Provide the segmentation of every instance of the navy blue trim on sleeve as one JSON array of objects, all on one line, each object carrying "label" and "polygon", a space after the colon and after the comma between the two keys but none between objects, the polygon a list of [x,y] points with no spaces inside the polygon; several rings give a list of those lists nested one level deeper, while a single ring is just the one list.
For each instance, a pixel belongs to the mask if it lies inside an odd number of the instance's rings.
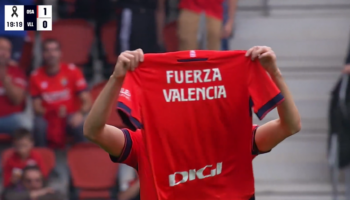
[{"label": "navy blue trim on sleeve", "polygon": [[258,125],[253,131],[253,140],[252,151],[252,155],[258,155],[267,153],[271,151],[272,150],[264,152],[263,152],[259,150],[256,144],[255,138],[257,129],[258,129]]},{"label": "navy blue trim on sleeve", "polygon": [[130,130],[135,131],[138,129],[142,129],[143,126],[142,125],[136,118],[132,117],[131,113],[131,109],[123,103],[122,102],[118,102],[117,107],[117,111],[121,118],[125,126],[129,128]]},{"label": "navy blue trim on sleeve", "polygon": [[261,121],[264,117],[265,117],[267,113],[277,106],[278,104],[284,100],[284,98],[282,94],[280,93],[278,94],[264,105],[264,106],[261,107],[256,114]]},{"label": "navy blue trim on sleeve", "polygon": [[130,154],[132,147],[132,140],[129,131],[125,129],[122,129],[122,131],[124,135],[125,139],[125,143],[121,154],[119,157],[114,157],[116,156],[109,155],[112,162],[119,163],[121,163],[125,161]]}]

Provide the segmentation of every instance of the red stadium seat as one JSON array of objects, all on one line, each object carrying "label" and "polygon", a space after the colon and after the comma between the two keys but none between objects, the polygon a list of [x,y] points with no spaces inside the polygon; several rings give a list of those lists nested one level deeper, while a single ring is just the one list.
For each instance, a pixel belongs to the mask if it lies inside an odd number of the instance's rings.
[{"label": "red stadium seat", "polygon": [[56,161],[55,154],[52,149],[46,148],[34,148],[35,151],[39,152],[42,156],[46,165],[46,166],[50,173],[54,168],[56,163],[55,163]]},{"label": "red stadium seat", "polygon": [[73,146],[68,152],[68,164],[72,178],[72,182],[73,186],[79,190],[79,199],[111,199],[109,192],[112,188],[116,186],[116,177],[118,169],[118,165],[111,162],[107,153],[99,147],[91,143],[81,143]]},{"label": "red stadium seat", "polygon": [[114,65],[115,64],[117,59],[117,55],[115,55],[116,37],[117,28],[116,21],[114,20],[107,23],[102,27],[101,34],[101,40],[103,45],[104,51],[105,49],[107,63],[110,64]]},{"label": "red stadium seat", "polygon": [[55,39],[60,42],[63,54],[62,57],[62,62],[71,63],[78,65],[83,65],[88,63],[92,45],[94,40],[94,32],[93,28],[87,21],[78,19],[62,19],[64,20],[59,20],[53,23],[52,31],[47,31],[41,32],[41,38],[43,42],[46,39]]},{"label": "red stadium seat", "polygon": [[165,26],[163,31],[164,43],[165,47],[168,52],[178,51],[178,46],[179,44],[177,34],[177,22],[175,21],[170,23]]},{"label": "red stadium seat", "polygon": [[[35,151],[41,154],[42,157],[49,172],[51,172],[55,166],[55,155],[53,151],[51,149],[47,148],[34,148],[33,151]],[[3,151],[2,156],[2,167],[3,167],[10,155],[13,154],[14,150],[13,148],[10,148]]]},{"label": "red stadium seat", "polygon": [[[124,128],[123,124],[119,116],[116,111],[117,110],[112,110],[107,122],[107,124],[115,126],[120,128]],[[106,83],[105,81],[94,86],[91,91],[90,90],[93,100],[95,100],[105,85]],[[117,98],[115,101],[115,106],[117,103]]]}]

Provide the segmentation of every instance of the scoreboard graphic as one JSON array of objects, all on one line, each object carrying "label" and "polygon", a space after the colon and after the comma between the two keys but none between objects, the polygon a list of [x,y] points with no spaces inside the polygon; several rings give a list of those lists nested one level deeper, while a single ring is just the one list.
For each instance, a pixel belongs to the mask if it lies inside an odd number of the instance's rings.
[{"label": "scoreboard graphic", "polygon": [[52,5],[5,5],[5,28],[4,26],[5,31],[52,31]]}]

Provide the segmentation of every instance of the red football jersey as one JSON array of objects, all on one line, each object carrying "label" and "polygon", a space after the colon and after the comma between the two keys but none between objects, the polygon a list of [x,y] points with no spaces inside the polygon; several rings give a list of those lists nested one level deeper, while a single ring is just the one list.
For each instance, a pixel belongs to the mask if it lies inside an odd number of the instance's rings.
[{"label": "red football jersey", "polygon": [[[254,194],[254,181],[252,165],[251,146],[252,136],[251,132],[252,120],[250,99],[253,104],[254,112],[261,118],[278,103],[283,100],[283,96],[262,67],[258,61],[254,62],[245,57],[245,51],[185,51],[161,54],[146,54],[144,61],[135,72],[130,72],[126,75],[124,85],[119,96],[118,109],[125,124],[132,130],[143,127],[142,132],[150,167],[150,172],[156,192],[157,199],[222,199],[249,200]],[[152,199],[144,194],[142,199]]]},{"label": "red football jersey", "polygon": [[[125,145],[121,155],[119,157],[115,157],[110,155],[112,162],[122,163],[126,164],[136,169],[138,173],[141,185],[140,192],[143,199],[157,199],[157,195],[153,181],[152,172],[150,168],[149,162],[144,143],[142,136],[141,130],[132,131],[127,129],[122,129],[125,137]],[[259,152],[255,143],[255,133],[258,126],[254,125],[252,128],[252,143],[251,150],[252,160],[258,155],[267,152]],[[252,196],[252,200],[255,198]]]},{"label": "red football jersey", "polygon": [[[1,107],[0,112],[0,117],[1,117],[23,111],[25,106],[25,101],[18,105],[14,105],[6,95],[6,92],[2,82],[0,80],[0,103]],[[23,72],[19,67],[12,66],[8,66],[7,70],[7,74],[11,79],[12,83],[18,87],[25,89],[27,86],[27,81]]]},{"label": "red football jersey", "polygon": [[77,94],[87,89],[87,84],[81,71],[81,70],[72,64],[61,64],[58,74],[50,75],[45,72],[45,67],[41,67],[36,70],[31,76],[30,83],[30,92],[33,97],[41,97],[43,105],[46,111],[57,111],[61,105],[66,107],[68,113],[72,113],[78,111],[80,108],[81,103]]}]

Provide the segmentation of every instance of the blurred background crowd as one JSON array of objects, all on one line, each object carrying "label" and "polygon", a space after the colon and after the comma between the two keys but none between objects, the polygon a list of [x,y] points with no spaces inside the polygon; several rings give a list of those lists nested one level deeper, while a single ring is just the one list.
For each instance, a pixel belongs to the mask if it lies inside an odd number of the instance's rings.
[{"label": "blurred background crowd", "polygon": [[[0,137],[2,192],[1,198],[5,200],[51,199],[113,199],[126,200],[139,199],[139,184],[136,171],[124,165],[117,165],[109,161],[108,155],[83,137],[83,124],[90,107],[109,77],[120,52],[140,48],[146,53],[156,53],[193,49],[226,50],[245,49],[257,45],[271,46],[276,52],[280,67],[294,95],[301,112],[304,130],[269,154],[254,161],[258,199],[327,199],[346,198],[345,188],[350,188],[350,117],[349,99],[350,49],[348,45],[350,2],[345,0],[276,1],[272,0],[89,0],[0,0],[0,13],[4,13],[4,5],[52,5],[53,27],[51,32],[4,32],[4,15],[0,14],[0,88]],[[113,111],[108,123],[120,127],[122,122]],[[273,112],[267,120],[277,116]]]}]

